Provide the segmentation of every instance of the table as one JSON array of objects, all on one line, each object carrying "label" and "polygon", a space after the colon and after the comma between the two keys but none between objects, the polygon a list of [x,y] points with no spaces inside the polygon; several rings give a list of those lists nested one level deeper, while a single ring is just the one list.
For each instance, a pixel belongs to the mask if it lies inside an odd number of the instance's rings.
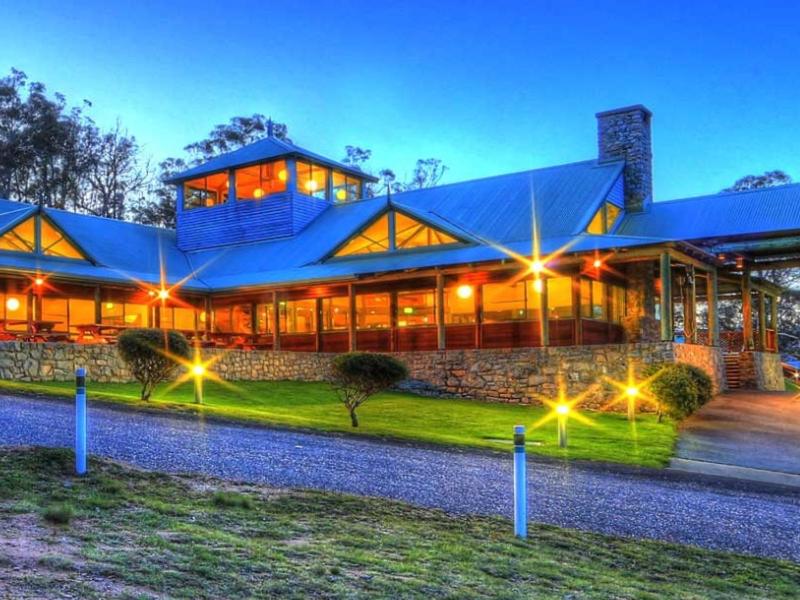
[{"label": "table", "polygon": [[88,323],[86,324],[78,324],[74,325],[78,332],[79,341],[85,342],[90,339],[106,343],[108,343],[108,337],[115,337],[122,331],[128,328],[128,326],[97,323]]}]

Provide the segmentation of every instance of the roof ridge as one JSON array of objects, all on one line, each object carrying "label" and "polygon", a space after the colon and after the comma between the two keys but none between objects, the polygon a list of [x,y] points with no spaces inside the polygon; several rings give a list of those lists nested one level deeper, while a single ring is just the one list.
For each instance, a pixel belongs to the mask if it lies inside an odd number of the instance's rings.
[{"label": "roof ridge", "polygon": [[76,212],[65,209],[43,206],[43,210],[49,213],[54,212],[85,218],[106,221],[111,221],[117,223],[121,223],[137,227],[154,229],[162,232],[176,234],[175,230],[170,228],[149,224],[139,223],[122,219]]},{"label": "roof ridge", "polygon": [[790,183],[745,190],[731,191],[723,191],[716,193],[660,201],[655,201],[652,205],[659,205],[695,201],[712,198],[735,196],[740,196],[755,193],[760,193],[779,190],[786,188],[795,187],[800,188],[800,182],[794,182]]}]

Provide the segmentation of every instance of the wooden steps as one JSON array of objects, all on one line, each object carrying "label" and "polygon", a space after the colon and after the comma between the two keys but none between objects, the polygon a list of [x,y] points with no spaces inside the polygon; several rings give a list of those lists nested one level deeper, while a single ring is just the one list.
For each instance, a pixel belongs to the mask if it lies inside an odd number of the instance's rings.
[{"label": "wooden steps", "polygon": [[724,357],[727,385],[728,389],[737,389],[742,387],[740,354],[736,353],[725,353]]}]

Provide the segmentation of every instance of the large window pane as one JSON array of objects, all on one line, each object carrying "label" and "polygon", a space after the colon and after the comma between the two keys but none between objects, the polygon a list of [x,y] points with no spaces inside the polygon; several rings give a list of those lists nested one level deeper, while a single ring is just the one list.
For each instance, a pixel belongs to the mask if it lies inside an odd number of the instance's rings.
[{"label": "large window pane", "polygon": [[395,215],[395,244],[397,249],[405,249],[453,243],[458,242],[455,238],[443,232],[426,225],[401,213],[397,212]]},{"label": "large window pane", "polygon": [[35,252],[35,217],[31,217],[4,234],[0,238],[0,250],[5,250],[23,252]]},{"label": "large window pane", "polygon": [[167,307],[160,310],[160,326],[165,329],[174,329],[184,331],[195,331],[196,327],[195,322],[195,310],[185,307]]},{"label": "large window pane", "polygon": [[592,309],[591,298],[592,284],[591,280],[585,279],[580,279],[580,313],[582,318],[592,318]]},{"label": "large window pane", "polygon": [[572,291],[572,279],[567,277],[547,278],[548,306],[549,318],[570,318],[574,317]]},{"label": "large window pane", "polygon": [[381,217],[345,244],[336,254],[336,256],[343,256],[379,252],[384,252],[389,250],[389,219],[388,214]]},{"label": "large window pane", "polygon": [[386,329],[390,327],[390,297],[388,293],[382,293],[378,294],[360,294],[356,296],[356,320],[357,328],[362,329]]},{"label": "large window pane", "polygon": [[622,287],[614,285],[609,286],[610,290],[611,309],[610,310],[610,320],[615,323],[620,323],[625,314],[625,289]]},{"label": "large window pane", "polygon": [[69,318],[68,300],[65,298],[43,297],[41,301],[42,312],[41,319],[47,321],[51,321],[55,322],[53,329],[55,331],[67,331]]},{"label": "large window pane", "polygon": [[464,284],[452,287],[446,287],[444,291],[444,311],[446,324],[471,324],[475,323],[475,290],[473,286]]},{"label": "large window pane", "polygon": [[333,193],[332,197],[335,202],[340,203],[355,200],[361,197],[361,181],[357,179],[334,170],[332,175],[333,181]]},{"label": "large window pane", "polygon": [[44,219],[40,219],[41,235],[41,252],[46,255],[51,256],[74,258],[83,258],[82,254],[68,241],[64,238],[63,234]]},{"label": "large window pane", "polygon": [[280,309],[281,333],[314,333],[316,330],[316,299],[305,299],[303,300],[293,300],[281,301],[279,304]]},{"label": "large window pane", "polygon": [[606,205],[606,232],[610,231],[613,227],[622,210],[622,209],[613,203],[607,202]]},{"label": "large window pane", "polygon": [[534,290],[534,281],[520,281],[513,284],[501,283],[483,285],[483,310],[484,322],[488,323],[521,320],[538,320],[540,316],[541,296]]},{"label": "large window pane", "polygon": [[607,286],[601,282],[593,280],[591,283],[592,303],[592,318],[598,320],[607,320],[606,298]]},{"label": "large window pane", "polygon": [[74,333],[78,332],[76,325],[80,325],[91,324],[95,322],[95,303],[93,299],[84,299],[70,298],[68,302],[69,314],[69,330]]},{"label": "large window pane", "polygon": [[323,199],[327,198],[328,172],[327,168],[297,160],[296,164],[298,181],[298,191],[304,194]]},{"label": "large window pane", "polygon": [[239,304],[230,306],[215,308],[214,313],[214,332],[231,333],[247,334],[252,332],[252,325],[251,304]]},{"label": "large window pane", "polygon": [[269,195],[285,191],[288,174],[285,161],[281,160],[242,168],[235,171],[236,191],[236,198],[240,200],[257,200]]},{"label": "large window pane", "polygon": [[273,303],[263,303],[257,304],[257,314],[258,332],[261,334],[272,334],[274,330],[273,327],[274,316]]},{"label": "large window pane", "polygon": [[229,180],[227,171],[188,181],[184,183],[184,210],[190,210],[196,208],[213,206],[224,203],[227,199],[228,195]]},{"label": "large window pane", "polygon": [[323,320],[322,327],[322,331],[327,331],[344,330],[348,329],[349,317],[348,318],[349,308],[349,298],[346,296],[335,297],[322,299],[322,316]]},{"label": "large window pane", "polygon": [[434,291],[429,291],[415,291],[399,292],[397,295],[397,327],[408,327],[430,325],[435,325],[435,295]]},{"label": "large window pane", "polygon": [[24,293],[11,292],[3,295],[3,300],[2,311],[6,320],[5,329],[13,331],[25,331],[27,328],[28,306],[27,297]]}]

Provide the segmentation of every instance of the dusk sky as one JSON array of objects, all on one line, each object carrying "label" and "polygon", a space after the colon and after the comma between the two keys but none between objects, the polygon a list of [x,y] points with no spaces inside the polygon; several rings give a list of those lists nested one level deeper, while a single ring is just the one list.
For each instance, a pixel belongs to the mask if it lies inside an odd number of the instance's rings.
[{"label": "dusk sky", "polygon": [[409,174],[417,157],[439,157],[450,167],[445,183],[596,157],[596,111],[637,103],[646,104],[654,113],[655,196],[662,200],[716,192],[743,175],[781,168],[800,180],[800,38],[796,26],[800,12],[794,2],[340,2],[140,2],[7,0],[1,9],[0,67],[4,73],[15,66],[77,105],[84,97],[94,103],[90,113],[100,125],[111,126],[118,117],[155,160],[182,154],[182,148],[233,116],[261,112],[287,124],[294,142],[337,160],[348,143],[373,149],[372,169],[391,167],[402,177]]}]

